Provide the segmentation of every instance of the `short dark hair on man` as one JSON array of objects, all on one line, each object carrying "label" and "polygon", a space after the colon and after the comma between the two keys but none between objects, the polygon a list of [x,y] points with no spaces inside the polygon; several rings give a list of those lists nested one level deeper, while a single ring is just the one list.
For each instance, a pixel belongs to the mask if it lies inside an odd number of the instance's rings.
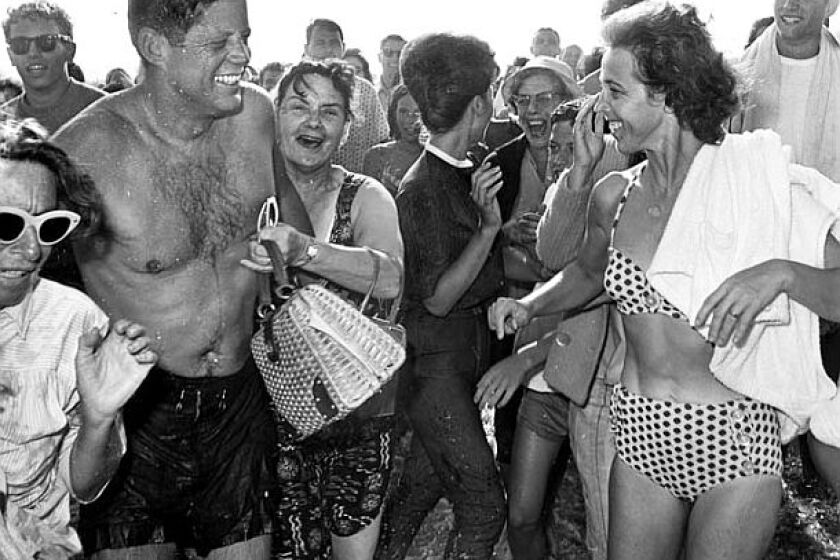
[{"label": "short dark hair on man", "polygon": [[462,117],[472,99],[487,92],[496,72],[494,53],[487,43],[469,35],[454,35],[446,33],[437,33],[422,36],[408,43],[403,49],[400,66],[401,75],[410,93],[418,105],[424,125],[433,133],[445,132],[455,126]]},{"label": "short dark hair on man", "polygon": [[560,43],[560,36],[558,31],[551,27],[540,27],[535,33],[535,35],[542,33],[549,33],[553,35],[557,40],[558,44]]},{"label": "short dark hair on man", "polygon": [[199,19],[207,8],[219,0],[128,0],[128,24],[131,37],[136,46],[137,34],[141,28],[146,27],[154,30],[162,34],[172,43],[182,42],[188,32]]},{"label": "short dark hair on man", "polygon": [[73,37],[73,27],[70,18],[66,11],[55,3],[41,0],[36,2],[28,2],[21,4],[17,7],[8,9],[6,18],[2,21],[4,35],[8,40],[11,30],[11,26],[19,22],[24,19],[43,19],[55,22],[57,25],[61,34]]},{"label": "short dark hair on man", "polygon": [[635,58],[635,71],[639,79],[651,93],[665,94],[665,105],[672,109],[681,126],[689,129],[704,143],[717,143],[724,137],[723,123],[739,108],[738,81],[736,75],[724,60],[722,54],[715,49],[705,24],[700,20],[694,7],[687,5],[678,7],[666,2],[646,2],[617,12],[605,22],[603,36],[608,47],[628,50]]},{"label": "short dark hair on man", "polygon": [[313,32],[315,28],[322,28],[329,32],[334,32],[338,33],[340,39],[344,43],[344,37],[342,29],[337,22],[330,19],[322,18],[317,18],[310,22],[306,29],[306,44],[309,44]]},{"label": "short dark hair on man", "polygon": [[64,151],[47,140],[48,132],[32,118],[20,121],[5,117],[0,117],[0,159],[32,163],[44,166],[51,172],[54,178],[58,205],[76,212],[81,216],[80,228],[73,232],[76,237],[91,234],[97,230],[101,221],[101,199],[90,177],[79,170],[72,162]]},{"label": "short dark hair on man", "polygon": [[303,61],[293,66],[288,70],[279,83],[277,97],[275,101],[279,107],[290,88],[300,96],[304,93],[303,87],[310,87],[305,76],[312,75],[319,75],[329,79],[343,98],[345,112],[348,118],[352,117],[351,102],[355,80],[353,68],[343,60],[332,59],[328,61]]},{"label": "short dark hair on man", "polygon": [[403,43],[407,42],[401,35],[397,34],[389,34],[383,38],[380,42],[380,50],[386,47],[385,46],[388,41],[399,41]]}]

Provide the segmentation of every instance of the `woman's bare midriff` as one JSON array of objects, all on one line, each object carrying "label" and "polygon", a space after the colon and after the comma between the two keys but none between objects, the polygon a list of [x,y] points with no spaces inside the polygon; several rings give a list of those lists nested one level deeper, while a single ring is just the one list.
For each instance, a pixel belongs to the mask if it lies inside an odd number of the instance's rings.
[{"label": "woman's bare midriff", "polygon": [[630,391],[654,399],[701,404],[716,403],[743,398],[741,394],[728,388],[715,378],[709,367],[714,347],[684,321],[671,318],[661,314],[646,313],[622,317],[627,341],[627,350],[621,383]]}]

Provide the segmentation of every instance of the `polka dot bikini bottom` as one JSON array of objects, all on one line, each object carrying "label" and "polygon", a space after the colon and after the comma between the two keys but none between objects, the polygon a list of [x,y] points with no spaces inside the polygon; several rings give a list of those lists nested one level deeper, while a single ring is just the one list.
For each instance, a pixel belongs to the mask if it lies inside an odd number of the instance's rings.
[{"label": "polka dot bikini bottom", "polygon": [[776,410],[769,405],[747,398],[712,404],[681,403],[652,399],[631,393],[621,385],[616,385],[610,402],[611,428],[615,435],[617,453],[624,462],[682,500],[693,501],[701,494],[714,487],[739,477],[762,474],[780,477],[782,470],[780,430]]}]

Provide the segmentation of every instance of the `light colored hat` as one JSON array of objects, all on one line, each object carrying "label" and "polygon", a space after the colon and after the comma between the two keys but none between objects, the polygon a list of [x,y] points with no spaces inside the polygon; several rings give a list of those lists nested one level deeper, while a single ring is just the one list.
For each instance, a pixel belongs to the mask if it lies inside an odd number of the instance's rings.
[{"label": "light colored hat", "polygon": [[838,3],[840,0],[829,0],[826,5],[825,13],[825,17],[828,18],[832,16],[836,11],[838,7]]},{"label": "light colored hat", "polygon": [[537,56],[528,61],[522,68],[506,79],[503,85],[503,96],[506,101],[509,101],[514,92],[519,88],[523,79],[532,74],[539,72],[547,72],[559,78],[564,85],[573,97],[579,97],[581,94],[580,89],[575,79],[573,71],[569,65],[557,58],[545,56]]}]

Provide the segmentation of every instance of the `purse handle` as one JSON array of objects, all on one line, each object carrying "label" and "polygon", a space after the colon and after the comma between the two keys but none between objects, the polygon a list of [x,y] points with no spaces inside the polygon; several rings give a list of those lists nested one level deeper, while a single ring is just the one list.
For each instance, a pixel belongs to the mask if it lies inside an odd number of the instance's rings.
[{"label": "purse handle", "polygon": [[[264,240],[260,242],[266,249],[272,263],[274,281],[277,285],[276,291],[278,298],[284,301],[289,299],[296,287],[290,283],[283,256],[276,244],[268,240]],[[370,301],[381,272],[380,255],[369,247],[364,246],[373,263],[373,277],[364,298],[360,304],[359,310],[363,311]],[[403,269],[398,260],[386,253],[387,258],[397,267],[400,275],[399,293],[393,300],[388,318],[389,323],[394,324],[401,304],[404,288],[404,278]],[[268,277],[263,275],[264,281],[262,282],[265,287],[261,286],[260,301],[260,308],[271,305],[270,291],[265,289],[268,285]]]},{"label": "purse handle", "polygon": [[[390,324],[396,324],[396,319],[402,300],[404,288],[404,273],[403,268],[397,259],[386,252],[385,254],[389,261],[398,269],[399,277],[399,290],[397,295],[392,301],[391,307],[387,319]],[[379,254],[366,245],[365,248],[373,261],[374,265],[374,276],[370,287],[359,310],[363,310],[367,304],[371,296],[379,277],[381,266]]]}]

